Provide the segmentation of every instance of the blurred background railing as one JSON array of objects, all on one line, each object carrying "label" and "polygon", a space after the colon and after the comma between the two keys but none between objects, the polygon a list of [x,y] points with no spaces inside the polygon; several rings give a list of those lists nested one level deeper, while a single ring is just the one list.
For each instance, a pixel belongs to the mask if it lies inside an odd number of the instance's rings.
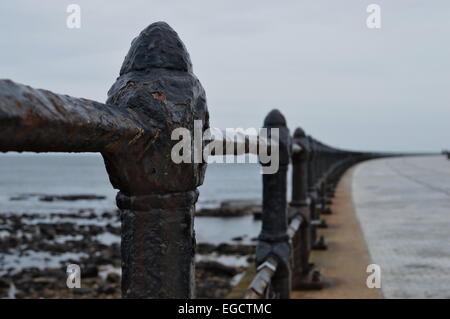
[{"label": "blurred background railing", "polygon": [[[292,137],[287,126],[286,120],[279,110],[272,110],[267,116],[264,122],[264,128],[270,129],[275,128],[279,130],[277,149],[279,153],[279,168],[275,174],[262,174],[263,191],[262,208],[262,227],[256,248],[256,273],[246,291],[234,291],[231,295],[250,299],[271,298],[289,298],[292,289],[321,289],[323,285],[319,273],[309,259],[310,251],[314,249],[328,249],[324,237],[318,235],[318,228],[327,227],[325,220],[321,218],[321,214],[331,214],[330,204],[333,197],[335,188],[341,176],[348,168],[364,160],[390,156],[395,154],[346,151],[330,147],[305,134],[301,128],[297,128]],[[292,163],[292,187],[291,202],[287,201],[287,177],[288,167]],[[254,137],[245,139],[241,137],[235,141],[258,140]],[[270,166],[271,162],[260,165]]]}]

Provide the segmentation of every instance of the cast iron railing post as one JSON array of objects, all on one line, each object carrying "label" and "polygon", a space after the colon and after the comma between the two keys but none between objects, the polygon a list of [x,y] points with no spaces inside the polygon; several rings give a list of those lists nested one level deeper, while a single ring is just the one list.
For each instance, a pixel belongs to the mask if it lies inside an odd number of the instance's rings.
[{"label": "cast iron railing post", "polygon": [[308,140],[310,153],[308,159],[308,179],[308,194],[310,201],[309,207],[310,207],[311,228],[310,235],[311,248],[320,250],[327,249],[323,236],[318,238],[317,231],[317,227],[326,227],[326,222],[320,218],[320,212],[318,208],[319,197],[318,190],[318,184],[320,177],[319,165],[321,159],[317,141],[309,135],[307,138]]},{"label": "cast iron railing post", "polygon": [[293,159],[292,163],[293,167],[292,178],[292,195],[291,206],[306,207],[308,204],[308,177],[307,166],[310,152],[308,140],[304,132],[301,128],[297,128],[294,133],[293,138],[293,142],[301,147],[301,151],[292,154],[292,159]]},{"label": "cast iron railing post", "polygon": [[276,258],[278,265],[271,283],[271,292],[278,298],[286,299],[290,297],[291,285],[290,263],[289,262],[291,248],[287,231],[287,170],[291,154],[291,139],[284,116],[277,110],[272,110],[266,117],[264,121],[264,127],[268,129],[270,137],[275,137],[271,132],[271,128],[279,128],[278,155],[271,148],[271,156],[279,156],[279,169],[275,174],[263,174],[263,188],[262,229],[256,250],[256,262],[258,266],[264,263],[270,258]]},{"label": "cast iron railing post", "polygon": [[[194,263],[195,241],[193,228],[194,206],[198,195],[197,188],[202,182],[206,166],[202,161],[203,131],[209,126],[205,93],[200,83],[193,73],[189,55],[175,31],[164,22],[149,25],[132,43],[131,48],[122,66],[119,78],[109,91],[107,104],[31,88],[8,80],[0,80],[0,151],[67,152],[101,152],[113,188],[119,189],[117,204],[121,210],[122,228],[122,296],[134,298],[189,298],[194,296]],[[172,147],[179,141],[172,141],[172,133],[175,128],[181,128],[190,135],[185,152],[191,160],[176,164],[171,158]]]},{"label": "cast iron railing post", "polygon": [[301,151],[292,154],[292,199],[290,204],[302,218],[300,228],[294,236],[293,243],[293,256],[292,279],[292,285],[295,290],[301,288],[305,278],[310,270],[309,256],[311,248],[311,237],[310,210],[308,204],[308,160],[310,150],[308,140],[304,132],[301,128],[297,128],[294,133],[293,138],[293,144],[297,144],[301,147]]},{"label": "cast iron railing post", "polygon": [[[316,167],[317,153],[315,148],[314,139],[310,136],[308,136],[309,154],[307,167],[308,171],[307,177],[308,185],[308,194],[310,201],[309,205],[310,207],[310,216],[311,220],[316,222],[320,219],[317,208],[317,191],[315,186],[316,180],[316,170],[315,165]],[[310,241],[313,246],[316,241],[317,237],[317,227],[313,226],[311,229],[310,236],[311,237]]]},{"label": "cast iron railing post", "polygon": [[132,109],[137,114],[147,130],[154,132],[154,138],[119,152],[109,151],[102,152],[109,177],[114,187],[120,190],[117,196],[117,205],[121,209],[122,231],[121,253],[122,257],[122,297],[127,298],[194,298],[194,264],[195,240],[193,227],[195,205],[198,195],[197,188],[202,182],[206,165],[192,161],[195,151],[191,153],[191,163],[175,163],[171,158],[171,150],[176,141],[172,141],[171,134],[175,128],[185,128],[194,137],[194,120],[202,121],[201,132],[208,127],[208,115],[204,90],[192,71],[192,67],[188,53],[175,31],[167,23],[157,22],[144,29],[137,38],[133,40],[130,50],[123,63],[119,77],[108,93],[108,104],[118,108]]},{"label": "cast iron railing post", "polygon": [[331,176],[327,174],[331,173],[329,170],[334,163],[331,149],[327,146],[322,145],[323,149],[324,163],[323,175],[322,182],[320,186],[321,202],[321,214],[325,214],[328,215],[332,213],[331,209],[327,206],[332,203],[328,195],[327,190],[329,186]]}]

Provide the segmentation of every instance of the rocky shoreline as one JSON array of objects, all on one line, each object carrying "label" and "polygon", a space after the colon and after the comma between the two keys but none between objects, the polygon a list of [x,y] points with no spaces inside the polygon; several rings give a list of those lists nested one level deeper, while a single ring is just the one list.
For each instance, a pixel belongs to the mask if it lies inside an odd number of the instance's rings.
[{"label": "rocky shoreline", "polygon": [[196,212],[196,216],[222,217],[236,217],[248,215],[252,215],[256,219],[260,219],[261,215],[261,204],[255,201],[251,200],[228,200],[220,203],[220,207],[210,208],[205,208],[201,209]]},{"label": "rocky shoreline", "polygon": [[[12,213],[0,213],[0,298],[121,298],[120,285],[120,211],[108,211],[98,214],[92,209],[83,209],[75,213],[22,214]],[[253,260],[255,246],[239,244],[240,238],[235,238],[235,242],[216,245],[208,243],[198,243],[196,258],[196,292],[198,298],[223,298],[230,292],[236,280]],[[71,263],[79,265],[81,269],[82,287],[78,289],[69,289],[66,285],[66,266]],[[200,211],[198,216],[230,217],[239,214],[253,214],[255,210],[250,210],[248,206],[244,209],[236,209],[226,205],[226,210],[217,209],[215,213]],[[72,200],[77,197],[66,197],[46,196],[39,200]],[[233,260],[233,258],[241,260],[238,264],[223,263],[220,259]],[[83,199],[90,198],[83,194]]]}]

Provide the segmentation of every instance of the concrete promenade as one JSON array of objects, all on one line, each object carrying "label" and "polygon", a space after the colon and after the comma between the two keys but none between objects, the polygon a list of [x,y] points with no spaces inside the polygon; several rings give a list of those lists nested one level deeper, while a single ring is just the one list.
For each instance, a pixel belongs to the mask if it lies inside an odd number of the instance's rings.
[{"label": "concrete promenade", "polygon": [[[364,162],[348,170],[340,180],[331,206],[333,214],[323,216],[330,227],[319,230],[319,235],[324,235],[329,249],[322,251],[312,251],[311,260],[321,272],[326,286],[323,290],[309,291],[293,291],[291,297],[296,299],[349,298],[450,298],[450,161],[443,156],[424,156],[380,159]],[[378,264],[381,269],[381,289],[367,287],[366,281],[369,274],[366,270],[369,264]],[[229,297],[240,297],[248,286],[255,273],[252,268]]]},{"label": "concrete promenade", "polygon": [[[313,251],[312,260],[322,272],[325,281],[330,285],[321,291],[293,291],[293,298],[450,298],[450,161],[443,156],[424,156],[381,159],[364,162],[346,172],[338,185],[332,208],[335,214],[325,217],[329,225],[329,229],[321,229],[320,233],[324,235],[329,246],[328,251]],[[381,289],[369,289],[366,285],[366,266],[372,262],[381,266]]]},{"label": "concrete promenade", "polygon": [[329,228],[323,229],[319,229],[319,235],[323,235],[328,246],[328,250],[313,250],[311,254],[311,261],[315,263],[316,269],[320,270],[323,280],[326,285],[325,289],[319,290],[303,291],[293,291],[292,298],[305,299],[333,299],[337,298],[350,299],[362,298],[366,299],[383,298],[380,289],[369,289],[366,284],[367,275],[366,270],[368,265],[372,263],[369,253],[354,207],[352,199],[352,188],[353,176],[355,168],[350,168],[343,176],[338,184],[331,208],[334,214],[330,215],[321,215],[327,222]]},{"label": "concrete promenade", "polygon": [[354,172],[352,189],[354,206],[363,231],[372,261],[381,267],[382,279],[382,293],[385,298],[450,298],[450,161],[443,156],[434,157],[410,157],[385,159],[368,161],[357,166]]}]

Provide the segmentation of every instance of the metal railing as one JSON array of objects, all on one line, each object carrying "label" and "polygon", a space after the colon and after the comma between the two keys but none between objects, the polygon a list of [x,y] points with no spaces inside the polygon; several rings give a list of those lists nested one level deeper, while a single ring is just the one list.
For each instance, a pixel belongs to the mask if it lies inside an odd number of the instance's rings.
[{"label": "metal railing", "polygon": [[[309,259],[310,251],[314,249],[327,249],[323,237],[318,238],[317,232],[318,228],[327,226],[320,214],[331,214],[330,205],[337,183],[344,172],[353,165],[364,160],[390,156],[390,154],[346,151],[330,147],[305,134],[301,128],[297,128],[291,138],[283,116],[278,110],[274,110],[265,118],[265,127],[278,127],[282,133],[280,137],[280,170],[274,175],[263,175],[262,227],[256,250],[256,262],[257,272],[243,298],[253,299],[264,298],[289,298],[292,289],[322,289],[322,284],[319,272],[315,270]],[[290,203],[287,202],[287,167],[292,162],[292,194]]]},{"label": "metal railing", "polygon": [[194,133],[194,120],[202,121],[204,131],[209,127],[208,114],[204,89],[193,73],[189,54],[175,31],[167,23],[159,22],[150,25],[135,38],[121,68],[119,76],[109,91],[106,104],[36,89],[7,80],[0,80],[0,151],[67,152],[100,152],[103,157],[109,178],[114,188],[118,189],[117,204],[121,212],[122,296],[126,298],[190,298],[194,296],[194,264],[195,242],[193,224],[195,205],[198,195],[197,187],[202,183],[206,167],[205,163],[174,163],[171,159],[171,150],[176,142],[170,138],[174,128],[183,127]]},{"label": "metal railing", "polygon": [[446,158],[450,160],[450,151],[445,150],[441,152],[443,153],[442,154],[448,157]]},{"label": "metal railing", "polygon": [[[171,134],[175,128],[186,128],[194,135],[194,120],[203,121],[203,131],[209,128],[209,117],[204,90],[193,72],[188,52],[174,30],[163,21],[150,25],[134,40],[121,68],[119,76],[109,91],[106,104],[36,89],[7,80],[0,80],[0,151],[65,152],[99,152],[103,157],[111,183],[118,190],[117,201],[121,216],[122,296],[126,298],[194,298],[194,269],[195,238],[193,228],[195,205],[198,195],[197,187],[203,182],[206,163],[174,163],[171,159],[171,151],[176,142],[172,140]],[[329,212],[328,205],[338,179],[347,168],[360,161],[381,156],[382,154],[351,152],[331,148],[306,135],[298,128],[291,138],[284,117],[276,109],[265,118],[264,127],[280,129],[280,167],[277,173],[263,175],[263,223],[256,254],[258,272],[245,297],[270,297],[289,298],[291,288],[315,283],[308,279],[311,272],[309,253],[311,249],[326,247],[317,237],[316,229],[324,224],[319,215]],[[286,198],[288,165],[292,162],[293,168],[292,198],[289,207]],[[233,143],[245,143],[243,154],[249,151],[249,140],[244,139]],[[209,141],[202,140],[202,149]]]}]

